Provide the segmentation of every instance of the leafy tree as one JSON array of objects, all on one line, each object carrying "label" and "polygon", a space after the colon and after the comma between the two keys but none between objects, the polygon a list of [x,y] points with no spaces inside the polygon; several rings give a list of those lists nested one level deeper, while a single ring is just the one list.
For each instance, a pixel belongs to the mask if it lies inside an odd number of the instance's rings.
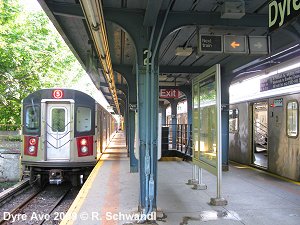
[{"label": "leafy tree", "polygon": [[68,48],[43,11],[39,12],[27,12],[23,10],[18,1],[10,0],[0,0],[0,124],[5,124],[20,125],[20,119],[21,103],[22,99],[32,92],[39,89],[59,86],[64,87],[70,86],[82,76],[83,70],[72,53]]}]

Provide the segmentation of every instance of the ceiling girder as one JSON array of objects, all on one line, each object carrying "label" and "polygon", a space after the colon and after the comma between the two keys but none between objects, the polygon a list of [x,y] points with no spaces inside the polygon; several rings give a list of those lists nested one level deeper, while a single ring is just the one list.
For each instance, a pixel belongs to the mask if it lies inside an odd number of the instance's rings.
[{"label": "ceiling girder", "polygon": [[[162,73],[200,73],[205,71],[210,68],[207,66],[176,66],[160,65],[159,67],[159,71],[160,75]],[[132,66],[131,65],[113,64],[113,68],[129,70],[130,71],[132,70]]]},{"label": "ceiling girder", "polygon": [[163,1],[161,0],[152,1],[154,0],[148,0],[147,5],[147,7],[145,13],[144,20],[143,24],[144,26],[153,27],[157,19],[161,6]]},{"label": "ceiling girder", "polygon": [[102,93],[104,96],[108,96],[111,97],[111,94],[107,92],[102,91]]},{"label": "ceiling girder", "polygon": [[[268,28],[268,15],[258,14],[247,14],[239,20],[233,19],[222,19],[219,12],[199,12],[171,11],[168,16],[168,19],[166,25],[166,30],[170,32],[174,30],[175,27],[179,28],[179,27],[187,25],[213,26],[238,27],[257,27]],[[52,12],[57,15],[74,17],[79,17],[84,19],[84,16],[80,4],[64,3],[49,3],[48,5]],[[124,20],[127,16],[138,15],[144,15],[144,11],[142,10],[108,8],[103,9],[106,18],[110,17],[109,13],[110,14],[118,15],[119,20]]]},{"label": "ceiling girder", "polygon": [[162,65],[160,66],[159,67],[159,72],[162,73],[201,73],[210,68],[206,66],[166,66]]},{"label": "ceiling girder", "polygon": [[55,2],[49,2],[47,4],[49,8],[53,13],[55,15],[57,15],[67,17],[77,17],[83,19],[85,18],[81,7],[80,4],[69,3]]}]

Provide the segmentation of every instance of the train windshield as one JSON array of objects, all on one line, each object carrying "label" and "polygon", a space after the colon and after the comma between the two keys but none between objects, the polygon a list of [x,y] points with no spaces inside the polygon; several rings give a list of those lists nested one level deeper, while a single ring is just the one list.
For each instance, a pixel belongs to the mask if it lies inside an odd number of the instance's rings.
[{"label": "train windshield", "polygon": [[39,127],[39,110],[38,106],[29,106],[26,108],[25,117],[25,127],[27,130],[34,131],[38,131]]}]

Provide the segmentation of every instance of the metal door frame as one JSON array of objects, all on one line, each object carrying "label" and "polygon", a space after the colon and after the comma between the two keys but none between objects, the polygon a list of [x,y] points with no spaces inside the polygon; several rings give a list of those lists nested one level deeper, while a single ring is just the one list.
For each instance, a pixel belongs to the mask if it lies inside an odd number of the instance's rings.
[{"label": "metal door frame", "polygon": [[[251,111],[251,141],[250,139],[251,143],[251,158],[251,165],[261,168],[266,169],[266,171],[269,167],[269,154],[268,154],[267,159],[267,167],[262,166],[257,164],[255,164],[254,160],[255,146],[254,135],[255,137],[254,131],[255,133],[254,126],[254,104],[261,103],[265,102],[267,107],[266,106],[267,116],[267,132],[269,132],[269,105],[268,107],[269,102],[268,99],[259,99],[255,101],[253,101],[250,103]],[[268,138],[267,143],[267,154],[268,152],[269,140]]]}]

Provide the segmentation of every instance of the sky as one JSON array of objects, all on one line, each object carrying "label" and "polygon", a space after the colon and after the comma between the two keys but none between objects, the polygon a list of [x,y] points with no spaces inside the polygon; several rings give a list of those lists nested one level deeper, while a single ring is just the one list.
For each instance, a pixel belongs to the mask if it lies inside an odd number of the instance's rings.
[{"label": "sky", "polygon": [[20,3],[23,5],[25,10],[30,11],[42,11],[42,9],[38,2],[36,1],[38,0],[20,0]]},{"label": "sky", "polygon": [[[71,87],[69,87],[86,93],[90,95],[100,104],[105,108],[108,109],[106,108],[110,105],[109,104],[102,93],[102,92],[97,89],[88,75],[88,74],[85,73],[83,77],[78,81],[78,83]],[[43,11],[37,0],[20,0],[20,2],[23,6],[25,11]],[[54,25],[53,28],[54,29],[55,29]]]}]

